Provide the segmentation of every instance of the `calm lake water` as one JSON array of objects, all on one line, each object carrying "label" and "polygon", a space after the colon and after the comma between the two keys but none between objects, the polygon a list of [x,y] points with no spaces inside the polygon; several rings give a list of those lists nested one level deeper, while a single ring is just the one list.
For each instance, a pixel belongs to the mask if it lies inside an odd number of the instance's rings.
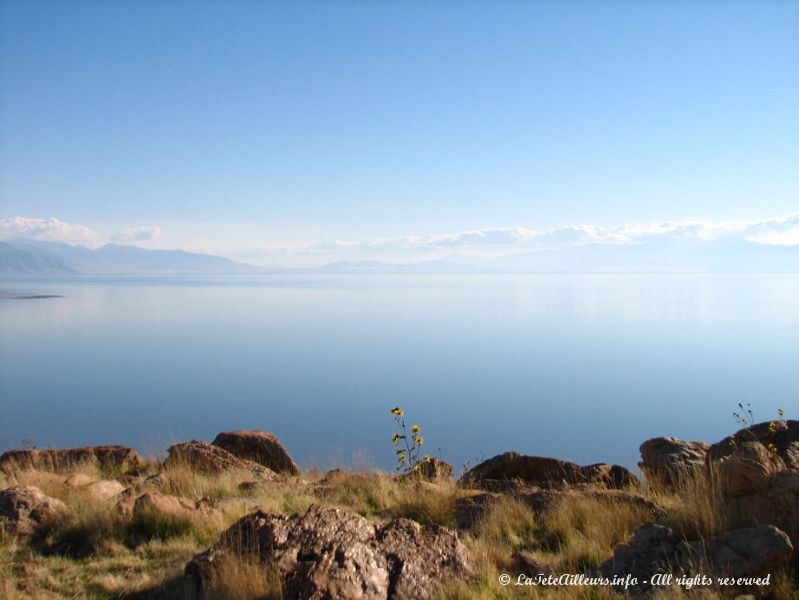
[{"label": "calm lake water", "polygon": [[331,275],[167,280],[0,282],[0,291],[64,295],[60,298],[0,299],[0,451],[30,440],[40,446],[123,443],[147,453],[162,452],[171,442],[196,438],[210,440],[221,430],[258,427],[275,433],[302,465],[326,468],[338,465],[393,467],[391,406],[404,406],[409,422],[422,424],[428,452],[457,464],[509,450],[588,462],[608,461],[635,466],[640,442],[657,434],[715,441],[737,428],[731,414],[738,402],[750,402],[757,420],[773,419],[781,406],[790,418],[799,418],[799,276],[365,276]]}]

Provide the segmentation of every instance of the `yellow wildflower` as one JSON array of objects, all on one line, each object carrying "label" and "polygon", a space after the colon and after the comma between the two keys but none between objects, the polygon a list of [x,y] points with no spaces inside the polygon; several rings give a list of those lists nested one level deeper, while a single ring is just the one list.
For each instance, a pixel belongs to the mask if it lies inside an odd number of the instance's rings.
[{"label": "yellow wildflower", "polygon": [[404,412],[402,408],[398,407],[395,407],[391,409],[391,413],[397,416],[403,416]]}]

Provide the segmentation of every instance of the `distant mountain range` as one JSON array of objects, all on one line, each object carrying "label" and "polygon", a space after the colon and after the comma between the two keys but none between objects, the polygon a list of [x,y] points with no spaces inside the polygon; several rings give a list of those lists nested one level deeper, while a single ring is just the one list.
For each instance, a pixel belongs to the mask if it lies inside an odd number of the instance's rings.
[{"label": "distant mountain range", "polygon": [[471,273],[499,274],[570,273],[656,273],[799,274],[799,246],[760,244],[741,240],[683,241],[656,240],[637,244],[590,244],[522,252],[493,258],[475,257],[455,257],[411,263],[389,263],[373,261],[346,261],[330,264],[320,268],[317,272],[344,273],[413,273],[448,274]]},{"label": "distant mountain range", "polygon": [[11,275],[103,275],[198,273],[210,274],[219,273],[254,273],[262,270],[257,267],[236,262],[218,256],[191,253],[180,250],[151,250],[129,245],[108,244],[97,249],[92,249],[79,245],[29,240],[15,240],[8,242],[0,242],[0,274]]},{"label": "distant mountain range", "polygon": [[191,253],[180,250],[149,250],[134,246],[109,244],[93,250],[83,246],[28,240],[0,241],[0,275],[32,276],[212,274],[305,273],[375,274],[566,273],[799,273],[799,246],[766,245],[740,240],[695,241],[691,242],[653,241],[637,244],[590,244],[524,252],[492,258],[470,257],[454,257],[410,263],[396,263],[373,261],[343,261],[316,268],[280,269],[251,266],[213,255]]}]

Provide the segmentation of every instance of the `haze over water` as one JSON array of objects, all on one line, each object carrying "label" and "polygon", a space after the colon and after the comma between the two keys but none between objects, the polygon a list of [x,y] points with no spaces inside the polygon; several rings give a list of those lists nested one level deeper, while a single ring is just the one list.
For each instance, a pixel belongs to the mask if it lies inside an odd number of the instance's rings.
[{"label": "haze over water", "polygon": [[457,464],[510,450],[589,463],[603,461],[635,466],[641,441],[660,434],[715,442],[737,427],[730,415],[739,402],[750,402],[757,421],[773,418],[782,407],[789,419],[799,416],[799,276],[602,275],[458,276],[428,275],[301,275],[252,277],[2,282],[3,291],[62,294],[62,298],[0,301],[0,450],[29,440],[41,447],[115,443],[132,445],[146,453],[162,452],[171,442],[196,438],[210,440],[221,430],[261,427],[276,434],[303,466],[372,465],[393,468],[391,406],[404,406],[409,422],[421,424],[429,453]]}]

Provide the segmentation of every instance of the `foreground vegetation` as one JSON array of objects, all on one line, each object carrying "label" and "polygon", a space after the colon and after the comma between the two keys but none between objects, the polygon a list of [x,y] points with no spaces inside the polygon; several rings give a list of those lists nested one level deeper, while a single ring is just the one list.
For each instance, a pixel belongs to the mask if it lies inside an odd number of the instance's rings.
[{"label": "foreground vegetation", "polygon": [[[457,487],[451,479],[429,483],[417,477],[397,477],[378,472],[305,472],[241,489],[239,483],[248,477],[235,472],[214,476],[201,475],[183,466],[164,467],[153,462],[136,481],[139,490],[179,496],[202,508],[176,517],[155,512],[129,517],[119,512],[116,499],[100,501],[83,488],[64,485],[65,475],[30,470],[0,477],[0,488],[16,485],[32,485],[67,504],[71,511],[26,542],[3,533],[0,544],[0,597],[9,599],[192,598],[195,592],[180,577],[189,558],[212,545],[226,527],[257,507],[287,514],[305,511],[312,503],[346,508],[378,523],[398,517],[455,528],[455,501],[478,492]],[[509,494],[492,506],[470,529],[459,532],[478,566],[478,582],[449,582],[441,594],[448,599],[509,598],[613,598],[615,593],[609,589],[502,586],[498,580],[500,573],[518,574],[520,555],[557,573],[581,573],[613,555],[613,548],[639,526],[652,520],[651,513],[639,507],[598,500],[586,495],[574,495],[539,515]],[[647,488],[639,492],[663,509],[659,520],[692,538],[714,535],[722,528],[722,509],[707,478],[697,476],[674,490]],[[243,563],[226,574],[212,595],[217,599],[281,598],[280,578],[255,565]],[[771,597],[779,600],[799,597],[790,572],[778,573],[770,589]],[[722,598],[720,589],[684,590],[667,588],[655,593],[654,598]],[[104,474],[83,470],[83,475],[100,480]],[[147,473],[161,475],[147,480]]]}]

